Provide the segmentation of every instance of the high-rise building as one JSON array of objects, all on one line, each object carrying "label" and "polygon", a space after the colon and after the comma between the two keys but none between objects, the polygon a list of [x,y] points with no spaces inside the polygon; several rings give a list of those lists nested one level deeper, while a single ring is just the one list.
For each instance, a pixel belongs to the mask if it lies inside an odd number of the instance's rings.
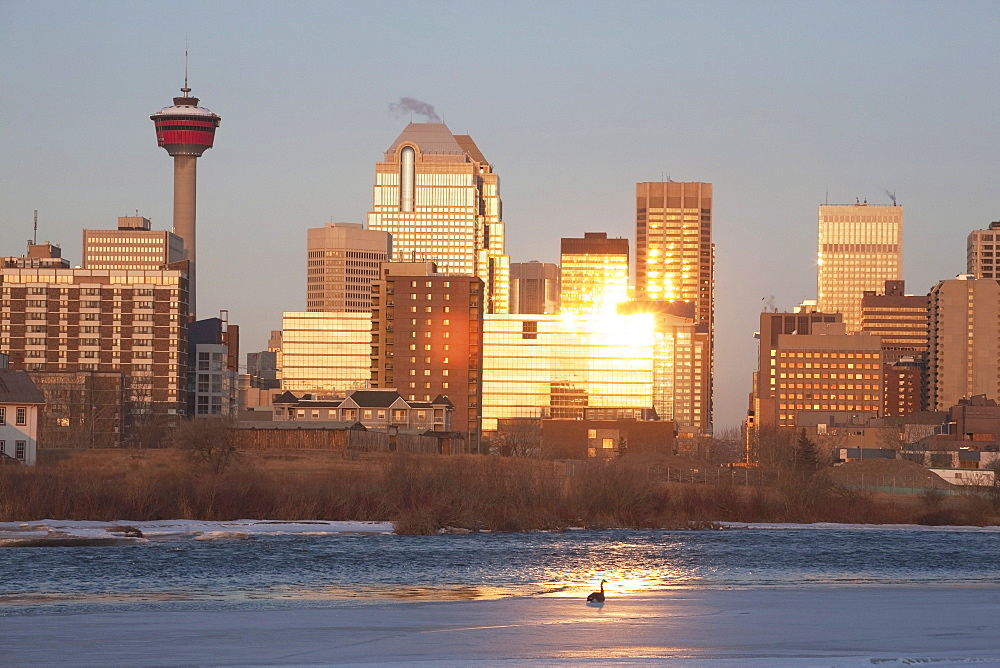
[{"label": "high-rise building", "polygon": [[[662,181],[636,183],[636,273],[635,298],[641,301],[686,302],[693,306],[692,318],[697,327],[697,332],[707,338],[706,358],[708,390],[701,397],[702,404],[691,408],[691,416],[697,414],[706,434],[712,431],[712,371],[714,367],[714,247],[712,235],[713,188],[711,183]],[[665,387],[657,391],[662,401],[674,403],[670,396],[673,388]]]},{"label": "high-rise building", "polygon": [[584,238],[562,238],[560,264],[560,307],[562,312],[584,315],[593,315],[615,313],[618,305],[628,300],[629,266],[629,241],[623,238],[608,238],[606,233],[585,233]]},{"label": "high-rise building", "polygon": [[1000,282],[992,279],[974,279],[967,275],[960,275],[955,279],[940,281],[931,290],[929,298],[930,336],[928,367],[929,409],[934,410],[947,410],[962,399],[981,394],[994,401],[1000,397]]},{"label": "high-rise building", "polygon": [[778,415],[779,374],[778,367],[779,339],[782,335],[811,335],[816,328],[835,323],[842,323],[842,315],[817,312],[812,306],[805,306],[794,312],[761,312],[760,317],[760,328],[756,335],[758,339],[758,361],[751,398],[750,421],[755,428],[778,426]]},{"label": "high-rise building", "polygon": [[369,312],[371,308],[371,284],[380,277],[380,265],[388,260],[391,250],[391,239],[387,231],[367,230],[357,223],[330,223],[321,228],[311,228],[307,230],[307,311],[358,312]]},{"label": "high-rise building", "polygon": [[880,337],[882,342],[884,393],[885,404],[882,413],[884,417],[900,416],[926,409],[926,369],[929,329],[927,304],[929,298],[925,295],[905,295],[904,281],[885,281],[884,293],[880,294],[873,291],[864,291],[861,303],[861,332]]},{"label": "high-rise building", "polygon": [[694,434],[707,434],[711,432],[711,416],[706,408],[710,405],[711,379],[711,363],[709,335],[705,326],[697,324],[694,319],[694,305],[689,302],[642,301],[636,300],[619,305],[619,314],[651,314],[654,319],[653,366],[653,405],[660,420],[672,420],[677,426],[679,433]]},{"label": "high-rise building", "polygon": [[3,306],[0,312],[0,351],[9,352],[12,366],[30,371],[77,371],[124,372],[128,374],[131,398],[140,413],[151,415],[182,414],[185,408],[187,387],[188,279],[183,269],[169,267],[161,270],[110,270],[43,268],[5,268],[0,269],[0,294]]},{"label": "high-rise building", "polygon": [[471,275],[481,278],[485,286],[483,306],[488,313],[507,313],[509,306],[509,259],[505,252],[505,240],[498,176],[470,136],[454,134],[442,123],[410,123],[385,153],[384,159],[376,164],[373,207],[368,216],[368,229],[389,232],[392,236],[393,260],[411,262],[433,261],[441,273]]},{"label": "high-rise building", "polygon": [[536,261],[522,263],[510,263],[510,313],[519,314],[554,314],[560,311],[559,267],[552,263],[543,263]]},{"label": "high-rise building", "polygon": [[466,451],[480,452],[482,386],[484,285],[482,280],[475,276],[435,273],[433,263],[386,263],[383,267],[383,278],[373,285],[371,324],[371,387],[376,388],[395,388],[408,400],[431,401],[441,394],[454,404],[453,429],[464,434]]},{"label": "high-rise building", "polygon": [[636,184],[636,298],[642,300],[687,301],[695,304],[695,320],[712,328],[714,317],[714,246],[712,240],[712,184],[693,182],[645,182]]},{"label": "high-rise building", "polygon": [[[883,373],[880,338],[865,334],[846,334],[843,323],[817,324],[813,325],[811,334],[778,334],[775,359],[775,411],[766,422],[782,427],[802,426],[807,421],[829,423],[843,422],[856,415],[878,416],[883,407]],[[803,421],[803,412],[815,416]]]},{"label": "high-rise building", "polygon": [[197,160],[205,151],[213,146],[216,128],[220,125],[221,117],[207,109],[199,106],[199,99],[191,96],[186,77],[181,96],[173,98],[173,105],[151,115],[150,119],[154,122],[158,144],[165,149],[174,160],[174,173],[173,232],[182,239],[185,254],[184,259],[189,260],[190,300],[189,305],[192,318],[196,311],[196,202]]},{"label": "high-rise building", "polygon": [[848,333],[861,331],[861,301],[865,291],[880,291],[886,282],[902,280],[902,237],[903,207],[896,205],[887,206],[869,205],[865,202],[852,205],[819,205],[818,262],[818,308],[825,313],[841,313]]},{"label": "high-rise building", "polygon": [[152,230],[149,219],[138,216],[118,217],[118,226],[116,230],[83,230],[83,269],[114,269],[157,270],[167,264],[182,260],[184,255],[183,241],[178,235],[165,230]]},{"label": "high-rise building", "polygon": [[989,279],[1000,280],[1000,221],[993,221],[986,230],[974,230],[969,234],[967,242],[967,273],[978,279]]},{"label": "high-rise building", "polygon": [[883,344],[883,357],[886,364],[892,364],[906,357],[925,359],[928,346],[928,297],[924,295],[906,295],[904,281],[886,281],[883,293],[864,291],[861,301],[861,310],[860,331],[881,337]]},{"label": "high-rise building", "polygon": [[528,314],[485,315],[483,342],[483,426],[485,431],[495,431],[504,420],[520,418],[606,419],[635,418],[649,414],[653,406],[654,352],[655,341],[654,318],[651,314],[620,315],[612,314],[599,318]]}]

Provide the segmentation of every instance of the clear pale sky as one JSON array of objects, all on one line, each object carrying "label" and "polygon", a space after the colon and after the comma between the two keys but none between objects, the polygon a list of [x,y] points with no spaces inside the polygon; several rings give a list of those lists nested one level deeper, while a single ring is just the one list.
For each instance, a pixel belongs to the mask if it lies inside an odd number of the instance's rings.
[{"label": "clear pale sky", "polygon": [[781,310],[815,297],[817,206],[825,202],[889,204],[888,189],[904,207],[904,275],[909,293],[924,293],[937,281],[964,272],[966,235],[1000,218],[1000,7],[996,2],[233,2],[70,2],[0,0],[0,255],[21,255],[32,232],[32,211],[39,210],[38,240],[58,243],[72,263],[79,264],[82,228],[107,229],[137,209],[162,230],[172,221],[172,163],[156,143],[150,114],[168,105],[183,83],[185,38],[189,45],[189,82],[195,96],[223,118],[214,147],[198,163],[199,318],[227,309],[242,329],[242,352],[264,349],[269,330],[281,328],[281,311],[305,309],[305,230],[332,221],[364,222],[370,203],[375,163],[410,119],[389,110],[404,95],[428,102],[456,134],[470,134],[499,173],[510,260],[558,262],[559,238],[596,230],[634,239],[634,183],[663,179],[714,183],[717,292],[716,428],[736,426],[744,416],[756,349],[753,334],[767,297]]}]

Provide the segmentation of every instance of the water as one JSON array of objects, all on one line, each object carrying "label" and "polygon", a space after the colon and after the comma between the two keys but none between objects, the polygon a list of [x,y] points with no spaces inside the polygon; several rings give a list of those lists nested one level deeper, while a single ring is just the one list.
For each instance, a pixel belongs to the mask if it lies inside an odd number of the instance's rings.
[{"label": "water", "polygon": [[291,530],[272,533],[238,530],[215,524],[198,530],[157,534],[145,527],[149,539],[122,544],[45,547],[7,547],[0,549],[0,616],[169,607],[183,609],[333,606],[391,599],[462,599],[516,596],[582,596],[605,578],[610,592],[638,594],[676,588],[720,588],[894,585],[935,585],[962,586],[1000,583],[1000,531],[993,529],[790,525],[698,531],[575,530],[559,533],[441,535],[425,537],[321,532],[312,525],[289,525]]}]

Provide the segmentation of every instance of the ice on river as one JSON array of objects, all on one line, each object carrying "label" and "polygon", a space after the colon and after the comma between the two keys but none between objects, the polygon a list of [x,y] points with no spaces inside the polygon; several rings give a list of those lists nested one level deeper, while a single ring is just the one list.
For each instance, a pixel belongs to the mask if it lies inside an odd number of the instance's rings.
[{"label": "ice on river", "polygon": [[[57,544],[61,545],[92,544],[102,541],[115,542],[181,538],[185,537],[196,540],[236,539],[254,535],[272,535],[295,534],[305,535],[360,534],[386,534],[394,532],[392,522],[330,521],[315,520],[307,521],[295,521],[240,520],[217,522],[190,520],[172,520],[135,522],[126,520],[118,521],[81,521],[49,519],[25,522],[0,522],[0,547],[8,546]],[[138,529],[142,536],[135,534],[131,529]]]},{"label": "ice on river", "polygon": [[406,664],[503,664],[654,663],[658,665],[762,666],[945,665],[1000,665],[1000,587],[943,588],[904,586],[735,590],[689,590],[609,599],[602,609],[589,608],[584,600],[544,596],[456,602],[381,603],[354,607],[279,610],[161,611],[28,616],[0,618],[0,665],[72,664],[77,666]]}]

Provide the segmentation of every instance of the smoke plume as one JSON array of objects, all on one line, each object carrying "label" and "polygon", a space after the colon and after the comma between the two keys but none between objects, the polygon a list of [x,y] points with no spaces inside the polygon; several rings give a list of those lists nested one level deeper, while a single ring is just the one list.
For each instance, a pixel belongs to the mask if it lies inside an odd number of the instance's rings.
[{"label": "smoke plume", "polygon": [[414,98],[407,97],[403,97],[397,102],[389,105],[389,110],[401,117],[408,114],[421,117],[430,122],[441,122],[440,118],[435,111],[433,105],[421,101]]}]

